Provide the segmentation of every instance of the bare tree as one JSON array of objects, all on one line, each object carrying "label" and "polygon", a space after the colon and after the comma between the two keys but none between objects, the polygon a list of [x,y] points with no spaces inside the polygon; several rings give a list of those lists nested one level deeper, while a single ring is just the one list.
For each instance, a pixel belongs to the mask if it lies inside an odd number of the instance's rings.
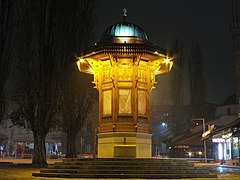
[{"label": "bare tree", "polygon": [[183,46],[181,42],[177,38],[174,50],[175,57],[174,60],[174,65],[170,73],[171,79],[171,88],[172,94],[173,104],[177,106],[183,104],[183,99],[184,93],[183,95],[184,75],[184,63],[183,50]]},{"label": "bare tree", "polygon": [[22,18],[22,36],[20,40],[24,42],[23,47],[18,48],[22,51],[18,53],[20,59],[23,60],[17,86],[15,99],[18,104],[16,111],[12,112],[15,117],[11,116],[14,123],[23,126],[30,128],[33,133],[34,143],[34,150],[32,164],[46,164],[45,138],[47,134],[54,126],[53,118],[54,114],[57,109],[58,85],[64,63],[65,63],[63,59],[57,59],[57,42],[54,35],[57,31],[57,26],[54,20],[57,16],[56,12],[50,9],[54,5],[52,1],[29,1],[27,0],[23,2],[21,12]]},{"label": "bare tree", "polygon": [[[86,117],[88,113],[92,106],[93,100],[95,96],[92,89],[92,86],[85,86],[91,82],[88,75],[80,73],[76,68],[76,64],[69,63],[66,67],[64,71],[64,75],[62,78],[61,98],[60,106],[62,119],[61,124],[62,129],[67,135],[67,142],[66,157],[76,157],[76,148],[75,143],[78,132],[80,131],[85,122]],[[95,8],[96,0],[83,0],[81,1],[75,0],[75,3],[68,3],[66,4],[63,0],[63,5],[68,7],[63,10],[61,18],[70,23],[65,24],[61,24],[60,30],[61,28],[63,30],[61,38],[65,44],[64,49],[62,56],[68,55],[73,52],[72,50],[77,53],[89,45],[92,36],[94,20],[94,14],[93,12]],[[68,12],[69,10],[75,12],[76,14]]]},{"label": "bare tree", "polygon": [[172,110],[172,115],[170,118],[172,122],[173,120],[175,127],[175,134],[180,134],[185,131],[187,130],[187,121],[185,120],[187,112],[183,111],[184,92],[183,87],[184,89],[184,62],[183,45],[181,41],[177,39],[176,40],[175,45],[173,49],[174,51],[174,65],[170,73],[171,79],[171,89],[174,108]]},{"label": "bare tree", "polygon": [[[86,19],[92,16],[94,1],[80,1],[74,0],[70,1],[56,0],[26,0],[22,2],[22,8],[19,10],[22,17],[22,35],[19,40],[24,42],[18,53],[19,57],[23,62],[21,67],[18,81],[15,96],[15,110],[12,114],[12,119],[15,124],[27,127],[33,132],[34,142],[33,164],[46,164],[46,158],[45,139],[48,132],[56,126],[55,115],[59,107],[59,87],[65,65],[74,60],[74,52],[81,48],[83,43],[92,31],[86,32],[89,21]],[[82,43],[75,43],[78,41],[82,41]],[[83,39],[79,38],[80,34]]]},{"label": "bare tree", "polygon": [[194,115],[202,115],[203,111],[203,107],[205,100],[205,80],[203,72],[203,57],[199,44],[195,41],[193,41],[191,45],[190,53],[189,66],[190,87],[191,99],[191,103],[193,110]]},{"label": "bare tree", "polygon": [[4,89],[9,75],[10,67],[11,62],[10,61],[12,49],[12,45],[13,27],[13,5],[11,0],[0,0],[0,123],[2,119],[5,110],[5,100]]},{"label": "bare tree", "polygon": [[59,113],[61,117],[60,126],[65,134],[66,132],[67,141],[66,154],[66,158],[71,158],[76,157],[76,138],[81,129],[85,125],[86,118],[91,109],[94,102],[97,96],[96,91],[92,87],[91,81],[92,79],[91,75],[86,74],[78,72],[78,70],[75,64],[71,64],[66,70],[67,74],[63,80],[62,86],[60,106],[61,107]]}]

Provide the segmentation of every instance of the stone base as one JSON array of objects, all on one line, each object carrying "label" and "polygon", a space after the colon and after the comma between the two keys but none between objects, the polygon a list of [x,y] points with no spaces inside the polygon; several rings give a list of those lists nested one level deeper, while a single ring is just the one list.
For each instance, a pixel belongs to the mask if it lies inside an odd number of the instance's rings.
[{"label": "stone base", "polygon": [[200,179],[212,178],[217,179],[217,174],[210,174],[209,168],[203,167],[194,167],[194,164],[188,162],[184,160],[168,159],[146,158],[64,158],[60,163],[49,165],[47,169],[41,169],[39,173],[33,173],[32,175],[36,177],[47,177],[47,179],[55,178],[86,179],[84,178],[99,179],[99,178],[104,179],[155,179],[188,179],[195,178]]},{"label": "stone base", "polygon": [[143,133],[129,132],[111,132],[107,133],[99,133],[98,136],[98,158],[110,158],[123,157],[144,158],[148,158],[152,157],[152,134]]}]

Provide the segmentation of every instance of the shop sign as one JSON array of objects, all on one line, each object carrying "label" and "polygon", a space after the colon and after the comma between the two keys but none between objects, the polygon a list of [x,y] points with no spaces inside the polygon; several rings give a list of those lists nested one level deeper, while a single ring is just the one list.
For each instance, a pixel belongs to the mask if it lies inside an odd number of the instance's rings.
[{"label": "shop sign", "polygon": [[227,139],[229,139],[232,135],[232,133],[230,133],[222,135],[222,138]]},{"label": "shop sign", "polygon": [[208,125],[208,130],[202,134],[202,137],[205,137],[210,134],[212,130],[213,130],[215,125],[214,124],[212,125]]},{"label": "shop sign", "polygon": [[221,138],[213,138],[212,141],[213,142],[217,143],[221,143],[225,142],[225,139]]}]

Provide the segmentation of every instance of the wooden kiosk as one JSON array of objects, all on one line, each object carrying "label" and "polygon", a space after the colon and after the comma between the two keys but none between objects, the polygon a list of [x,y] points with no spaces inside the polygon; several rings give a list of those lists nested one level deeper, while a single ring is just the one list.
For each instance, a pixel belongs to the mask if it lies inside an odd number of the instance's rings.
[{"label": "wooden kiosk", "polygon": [[77,63],[79,70],[94,75],[94,82],[95,86],[99,92],[99,111],[98,134],[98,158],[130,157],[143,158],[148,158],[152,156],[152,137],[150,123],[150,93],[156,83],[155,79],[155,75],[169,72],[173,64],[171,56],[165,50],[153,45],[148,39],[147,35],[141,28],[134,24],[125,21],[114,24],[105,30],[99,42],[87,50],[80,53]]}]

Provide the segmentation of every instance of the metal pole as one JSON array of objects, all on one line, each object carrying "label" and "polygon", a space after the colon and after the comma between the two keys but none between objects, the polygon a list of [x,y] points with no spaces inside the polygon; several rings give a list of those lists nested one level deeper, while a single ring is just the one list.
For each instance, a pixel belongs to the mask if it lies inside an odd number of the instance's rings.
[{"label": "metal pole", "polygon": [[206,145],[206,141],[204,139],[204,160],[206,164],[207,162],[207,158]]},{"label": "metal pole", "polygon": [[[203,143],[204,147],[204,161],[206,164],[207,160],[207,154],[206,145],[206,141],[205,140],[203,141],[204,145]],[[194,121],[199,120],[203,121],[203,125],[202,123],[203,127],[203,133],[205,133],[205,119],[203,118],[195,118],[191,120],[196,120]]]},{"label": "metal pole", "polygon": [[[207,163],[207,155],[206,146],[206,142],[204,139],[204,162]],[[203,124],[203,133],[205,133],[205,120],[206,119],[202,118]]]}]

